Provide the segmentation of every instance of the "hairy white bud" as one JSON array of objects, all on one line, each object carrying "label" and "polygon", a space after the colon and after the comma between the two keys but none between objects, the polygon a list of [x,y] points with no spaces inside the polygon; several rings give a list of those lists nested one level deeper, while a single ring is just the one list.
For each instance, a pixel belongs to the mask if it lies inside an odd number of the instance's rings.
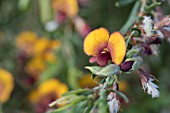
[{"label": "hairy white bud", "polygon": [[147,93],[153,96],[152,97],[152,98],[156,98],[160,96],[160,92],[157,90],[158,86],[151,81],[155,81],[153,80],[155,79],[149,78],[149,81],[143,84],[143,88],[145,92],[147,89]]},{"label": "hairy white bud", "polygon": [[146,34],[145,33],[146,37],[151,37],[152,35],[153,26],[153,22],[151,18],[147,16],[144,16],[144,18],[142,22],[143,24],[142,28],[143,28]]}]

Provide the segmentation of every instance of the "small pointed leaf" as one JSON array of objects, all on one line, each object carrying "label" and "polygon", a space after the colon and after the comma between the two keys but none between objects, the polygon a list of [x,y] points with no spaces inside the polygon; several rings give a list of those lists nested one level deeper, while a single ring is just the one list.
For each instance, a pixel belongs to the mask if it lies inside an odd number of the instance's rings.
[{"label": "small pointed leaf", "polygon": [[78,89],[76,90],[70,91],[63,94],[63,96],[74,95],[79,95],[87,93],[91,93],[92,91],[89,89]]},{"label": "small pointed leaf", "polygon": [[91,66],[89,66],[85,67],[85,68],[90,70],[93,74],[104,77],[109,76],[111,76],[118,73],[120,70],[119,66],[118,66],[114,64],[110,64],[104,67],[94,66],[89,67]]}]

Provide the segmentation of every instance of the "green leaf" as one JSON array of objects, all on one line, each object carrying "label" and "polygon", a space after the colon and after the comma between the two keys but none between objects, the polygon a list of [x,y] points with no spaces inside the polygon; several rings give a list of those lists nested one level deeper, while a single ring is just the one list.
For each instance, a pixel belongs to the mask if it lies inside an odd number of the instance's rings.
[{"label": "green leaf", "polygon": [[90,113],[91,111],[94,106],[94,102],[93,101],[89,101],[88,105],[84,111],[83,113]]},{"label": "green leaf", "polygon": [[93,66],[89,67],[91,66],[86,66],[85,68],[90,70],[93,74],[104,77],[109,76],[111,76],[118,73],[120,70],[119,66],[118,66],[114,64],[110,64],[104,67],[97,66]]},{"label": "green leaf", "polygon": [[19,0],[18,8],[23,11],[25,11],[28,7],[30,3],[30,0]]},{"label": "green leaf", "polygon": [[84,96],[79,96],[81,97],[78,97],[74,99],[71,100],[74,100],[70,103],[64,106],[53,111],[51,112],[54,113],[58,113],[65,110],[70,109],[68,108],[72,107],[77,104],[81,102],[82,102],[88,98]]},{"label": "green leaf", "polygon": [[71,102],[74,97],[75,99],[76,95],[67,95],[69,96],[65,96],[61,98],[60,98],[53,102],[48,105],[51,107],[57,104],[67,104]]},{"label": "green leaf", "polygon": [[161,2],[155,2],[150,5],[145,7],[145,11],[148,13],[149,13],[157,6],[161,5]]},{"label": "green leaf", "polygon": [[78,82],[78,80],[82,74],[82,71],[74,67],[72,67],[70,66],[68,70],[68,73],[67,80],[71,88],[74,89],[80,88]]},{"label": "green leaf", "polygon": [[71,113],[84,113],[84,111],[88,105],[88,101],[84,101],[82,102],[81,102],[72,108],[72,109]]},{"label": "green leaf", "polygon": [[107,77],[106,81],[108,86],[112,85],[115,79],[111,76],[110,76],[108,77]]},{"label": "green leaf", "polygon": [[101,80],[100,83],[100,84],[104,84],[106,82],[106,78],[105,78]]},{"label": "green leaf", "polygon": [[136,0],[117,0],[115,4],[117,7],[120,7],[128,5]]},{"label": "green leaf", "polygon": [[138,50],[133,48],[129,50],[126,54],[126,58],[130,58],[133,57],[137,52],[138,54]]},{"label": "green leaf", "polygon": [[99,101],[98,105],[99,103],[98,107],[99,105],[99,109],[98,113],[109,113],[109,109],[107,101],[107,94],[106,90],[101,90],[103,91],[99,92],[99,97],[100,95],[99,100]]},{"label": "green leaf", "polygon": [[137,57],[130,58],[125,61],[134,61],[133,65],[132,66],[131,71],[133,71],[139,69],[143,62],[143,59],[141,57],[137,56]]},{"label": "green leaf", "polygon": [[69,109],[71,107],[72,107],[80,102],[81,101],[76,101],[71,103],[67,105],[66,105],[63,107],[57,109],[51,112],[54,113],[60,113],[62,111]]},{"label": "green leaf", "polygon": [[86,66],[85,68],[90,70],[92,73],[93,74],[97,73],[98,72],[103,68],[99,66]]},{"label": "green leaf", "polygon": [[40,75],[40,79],[39,79],[38,83],[40,83],[50,78],[56,77],[60,71],[62,67],[62,66],[59,62],[56,64],[50,64],[46,70]]},{"label": "green leaf", "polygon": [[87,93],[92,93],[92,90],[88,89],[78,89],[76,90],[70,91],[63,94],[63,96],[74,95],[72,94],[79,95]]},{"label": "green leaf", "polygon": [[40,18],[42,23],[45,23],[52,19],[52,15],[53,11],[52,13],[51,1],[49,0],[39,0],[39,6],[40,10],[39,8],[40,14]]}]

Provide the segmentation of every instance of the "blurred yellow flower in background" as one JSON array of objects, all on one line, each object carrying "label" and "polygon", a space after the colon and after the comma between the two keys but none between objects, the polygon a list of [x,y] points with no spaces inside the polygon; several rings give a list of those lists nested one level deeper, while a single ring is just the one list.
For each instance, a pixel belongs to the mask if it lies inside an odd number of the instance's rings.
[{"label": "blurred yellow flower in background", "polygon": [[51,95],[49,94],[53,94],[54,97],[55,95],[55,99],[60,98],[62,95],[63,94],[68,91],[68,89],[67,85],[66,85],[58,80],[59,79],[51,79],[47,80],[40,84],[37,89],[32,91],[29,96],[30,103],[31,102],[35,103],[41,101],[41,99],[43,99],[45,97]]},{"label": "blurred yellow flower in background", "polygon": [[28,55],[38,55],[48,51],[52,51],[60,47],[61,43],[59,40],[55,39],[56,40],[51,40],[46,37],[39,38],[36,34],[36,33],[29,31],[23,31],[25,32],[21,32],[16,38],[16,46],[23,51]]},{"label": "blurred yellow flower in background", "polygon": [[46,62],[50,63],[53,63],[57,61],[57,58],[54,53],[50,52],[47,52],[49,53],[45,53],[43,56],[43,58]]},{"label": "blurred yellow flower in background", "polygon": [[14,87],[14,85],[13,76],[10,74],[12,73],[10,73],[5,70],[0,68],[0,104],[1,104],[7,101],[10,97],[12,91]]},{"label": "blurred yellow flower in background", "polygon": [[121,80],[123,81],[119,81],[119,90],[122,92],[127,92],[129,88],[129,86],[128,82]]},{"label": "blurred yellow flower in background", "polygon": [[40,57],[36,57],[30,60],[27,64],[25,68],[26,68],[26,72],[33,76],[33,77],[37,79],[39,75],[46,67],[45,63],[41,56]]},{"label": "blurred yellow flower in background", "polygon": [[25,32],[21,32],[16,38],[16,46],[28,55],[32,55],[34,45],[37,39],[37,35],[33,32],[29,31],[23,31]]},{"label": "blurred yellow flower in background", "polygon": [[27,31],[23,31],[25,32],[21,32],[16,38],[16,46],[22,51],[23,51],[26,56],[28,55],[30,59],[25,60],[26,67],[25,68],[26,72],[32,76],[36,79],[38,79],[40,74],[46,69],[47,65],[47,63],[55,63],[57,60],[57,58],[55,54],[55,50],[59,48],[61,46],[61,42],[58,40],[57,39],[51,40],[49,38],[45,37],[40,38],[33,32]]},{"label": "blurred yellow flower in background", "polygon": [[53,51],[54,53],[54,50],[60,47],[61,43],[59,40],[50,40],[47,38],[39,38],[36,42],[34,48],[34,54],[35,56],[40,55],[42,56],[47,54],[50,53],[50,55]]},{"label": "blurred yellow flower in background", "polygon": [[45,52],[48,47],[50,43],[50,40],[47,38],[40,38],[35,42],[34,51],[34,55],[37,55],[38,53],[38,55],[43,53],[44,52]]},{"label": "blurred yellow flower in background", "polygon": [[61,44],[61,42],[60,41],[56,39],[57,40],[52,40],[50,43],[49,48],[52,50],[60,48]]},{"label": "blurred yellow flower in background", "polygon": [[77,15],[79,9],[78,5],[78,1],[76,0],[53,0],[52,5],[54,9],[54,10],[63,12],[64,13],[69,17],[73,17]]},{"label": "blurred yellow flower in background", "polygon": [[[98,85],[97,82],[99,82],[99,78],[95,78],[95,80],[92,79],[91,74],[84,74],[79,80],[79,86],[82,88],[92,88]],[[95,83],[95,81],[96,81],[96,82]]]}]

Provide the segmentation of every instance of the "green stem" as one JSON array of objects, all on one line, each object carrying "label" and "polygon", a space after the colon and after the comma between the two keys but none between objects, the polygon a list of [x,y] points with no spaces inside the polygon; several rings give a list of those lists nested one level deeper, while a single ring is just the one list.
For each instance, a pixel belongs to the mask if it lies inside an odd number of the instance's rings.
[{"label": "green stem", "polygon": [[134,23],[138,17],[137,16],[138,11],[140,6],[140,0],[137,0],[133,8],[127,21],[124,25],[120,30],[121,33],[124,34],[128,31],[128,30]]},{"label": "green stem", "polygon": [[139,17],[142,16],[145,9],[146,4],[146,0],[142,0],[142,4],[140,10]]},{"label": "green stem", "polygon": [[129,37],[128,35],[128,38],[126,42],[126,46],[127,48],[130,41],[134,34],[134,30],[133,33],[132,31]]},{"label": "green stem", "polygon": [[19,2],[18,6],[20,10],[25,11],[28,7],[30,3],[30,0],[19,0]]},{"label": "green stem", "polygon": [[104,84],[102,89],[109,87],[108,86],[108,82],[107,84],[109,77],[108,78],[107,76],[106,81]]},{"label": "green stem", "polygon": [[118,81],[117,75],[114,75],[114,78],[115,82],[119,82]]},{"label": "green stem", "polygon": [[39,4],[40,12],[41,22],[44,23],[52,19],[52,15],[51,2],[50,0],[39,0]]}]

